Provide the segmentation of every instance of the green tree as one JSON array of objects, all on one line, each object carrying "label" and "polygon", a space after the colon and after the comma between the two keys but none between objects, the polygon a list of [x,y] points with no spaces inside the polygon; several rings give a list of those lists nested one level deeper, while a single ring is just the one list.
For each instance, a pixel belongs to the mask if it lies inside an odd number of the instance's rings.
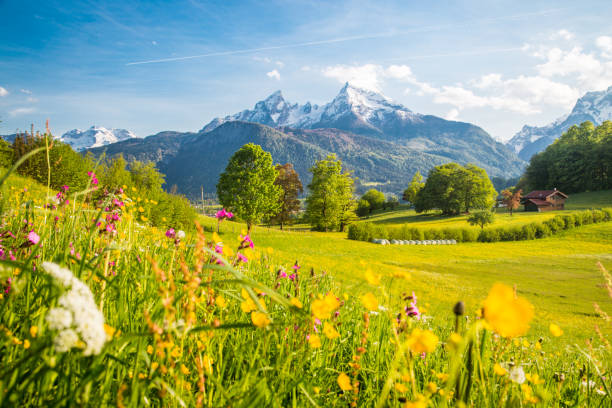
[{"label": "green tree", "polygon": [[284,224],[288,223],[298,212],[300,208],[300,202],[298,198],[299,194],[303,192],[303,187],[298,174],[294,169],[292,164],[288,163],[283,165],[277,163],[276,168],[278,175],[274,183],[282,188],[282,193],[280,197],[280,210],[277,215],[271,218],[272,223],[273,222],[279,223],[282,231]]},{"label": "green tree", "polygon": [[470,164],[464,167],[456,163],[448,163],[433,168],[429,173],[425,186],[418,192],[415,201],[415,208],[418,213],[435,209],[441,210],[444,215],[454,215],[464,212],[468,212],[472,209],[487,209],[493,206],[496,194],[492,184],[484,170],[474,165]]},{"label": "green tree", "polygon": [[254,223],[259,222],[262,218],[274,216],[281,209],[280,200],[282,188],[274,183],[277,176],[277,172],[273,165],[271,154],[266,152],[258,145],[250,143],[243,146],[231,157],[225,170],[220,176],[217,186],[217,195],[222,205],[233,212],[247,223],[249,234]]},{"label": "green tree", "polygon": [[357,203],[357,206],[356,213],[359,217],[363,217],[369,214],[370,214],[370,205],[369,201],[363,199],[359,199]]},{"label": "green tree", "polygon": [[492,224],[494,221],[494,215],[492,211],[486,210],[488,211],[480,211],[472,213],[466,221],[471,225],[479,225],[483,230],[485,225]]},{"label": "green tree", "polygon": [[382,209],[385,204],[386,199],[384,193],[381,192],[375,189],[370,189],[360,198],[366,201],[370,204],[369,209],[369,213],[375,210]]},{"label": "green tree", "polygon": [[423,176],[417,171],[414,175],[408,187],[403,193],[402,200],[409,202],[414,206],[416,199],[418,192],[426,185],[423,181]]},{"label": "green tree", "polygon": [[612,121],[605,121],[596,128],[591,122],[587,121],[578,126],[574,125],[570,128],[558,139],[543,151],[533,156],[519,184],[520,187],[528,191],[538,189],[551,189],[556,188],[566,193],[603,190],[612,188]]},{"label": "green tree", "polygon": [[127,163],[122,154],[111,159],[107,166],[103,171],[99,171],[101,176],[101,181],[103,185],[111,190],[121,187],[124,185],[128,186],[132,186],[132,179],[130,171],[127,168]]},{"label": "green tree", "polygon": [[355,218],[354,212],[355,202],[353,198],[354,181],[350,173],[342,171],[342,163],[333,154],[328,156],[323,160],[319,160],[310,170],[313,175],[312,180],[308,187],[310,192],[306,200],[306,218],[315,230],[327,231],[339,229],[341,230]]}]

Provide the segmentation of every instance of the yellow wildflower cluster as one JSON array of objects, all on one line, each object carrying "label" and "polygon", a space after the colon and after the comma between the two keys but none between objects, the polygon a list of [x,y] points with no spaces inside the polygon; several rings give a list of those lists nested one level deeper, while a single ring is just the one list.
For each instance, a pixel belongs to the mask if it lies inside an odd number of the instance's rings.
[{"label": "yellow wildflower cluster", "polygon": [[321,320],[327,319],[331,318],[332,313],[336,311],[340,306],[340,304],[336,297],[333,293],[329,293],[321,299],[317,299],[312,302],[311,309],[313,316]]},{"label": "yellow wildflower cluster", "polygon": [[432,352],[434,351],[438,343],[439,339],[432,331],[428,330],[422,330],[416,327],[411,333],[407,341],[407,346],[413,353],[418,354]]}]

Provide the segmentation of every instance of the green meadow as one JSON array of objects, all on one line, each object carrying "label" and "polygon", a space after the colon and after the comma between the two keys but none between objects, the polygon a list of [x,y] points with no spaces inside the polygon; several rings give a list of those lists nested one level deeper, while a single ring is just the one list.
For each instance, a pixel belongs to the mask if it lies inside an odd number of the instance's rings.
[{"label": "green meadow", "polygon": [[[602,276],[596,264],[600,261],[607,269],[612,269],[612,223],[608,223],[583,226],[543,239],[524,241],[488,243],[467,243],[439,246],[382,246],[364,242],[348,240],[345,233],[325,233],[308,231],[299,227],[289,231],[260,227],[254,229],[253,238],[259,245],[274,248],[275,257],[287,264],[293,264],[296,260],[305,267],[327,272],[345,282],[349,291],[358,293],[368,288],[364,283],[364,272],[369,269],[385,276],[389,292],[397,296],[415,291],[423,302],[427,303],[426,312],[436,316],[449,315],[453,304],[461,299],[473,313],[478,307],[495,281],[517,286],[518,291],[530,300],[537,310],[530,336],[536,339],[548,330],[549,323],[553,322],[567,328],[567,335],[574,341],[581,341],[594,336],[593,325],[601,323],[593,308],[593,302],[598,303],[607,313],[612,313],[612,306],[602,285]],[[378,212],[364,220],[392,225],[406,223],[421,228],[467,227],[466,216],[444,217],[435,214],[419,215],[410,209],[400,208],[393,211]],[[567,211],[608,206],[612,204],[612,191],[576,194],[567,201]],[[521,224],[550,218],[562,212],[523,212],[522,207],[511,216],[505,209],[498,209],[494,225]],[[225,220],[221,225],[221,235],[238,233],[244,226]],[[202,216],[201,221],[211,229],[216,225],[216,220]],[[406,273],[408,278],[398,278]]]}]

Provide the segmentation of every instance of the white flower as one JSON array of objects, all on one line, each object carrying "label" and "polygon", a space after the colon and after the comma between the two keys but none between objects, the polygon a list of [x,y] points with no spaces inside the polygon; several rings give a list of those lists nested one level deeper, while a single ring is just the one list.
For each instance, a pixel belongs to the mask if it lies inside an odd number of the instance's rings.
[{"label": "white flower", "polygon": [[[82,354],[86,355],[99,354],[108,338],[104,329],[104,316],[97,307],[92,292],[88,286],[72,275],[71,271],[49,262],[45,262],[42,267],[61,284],[67,291],[62,294],[58,300],[59,307],[53,308],[48,312],[47,319],[50,329],[59,331],[54,343],[57,352],[64,352],[77,345],[79,338],[86,344]],[[72,342],[74,333],[76,340]]]},{"label": "white flower", "polygon": [[51,308],[47,314],[46,319],[48,325],[51,330],[63,330],[71,327],[73,322],[72,313],[68,310],[62,307]]},{"label": "white flower", "polygon": [[588,381],[588,384],[586,380],[581,381],[581,388],[583,388],[583,391],[587,391],[589,389],[593,390],[593,391],[599,395],[606,395],[605,391],[599,388],[597,388],[597,383],[591,380]]},{"label": "white flower", "polygon": [[182,239],[184,239],[186,235],[184,231],[183,230],[179,230],[176,234],[177,238]]},{"label": "white flower", "polygon": [[55,337],[53,342],[55,347],[56,351],[61,352],[66,352],[77,345],[79,340],[78,334],[72,329],[67,329],[59,332]]},{"label": "white flower", "polygon": [[523,366],[515,366],[511,368],[509,372],[509,376],[510,380],[514,382],[519,384],[523,384],[525,382],[526,378],[525,373],[522,367]]}]

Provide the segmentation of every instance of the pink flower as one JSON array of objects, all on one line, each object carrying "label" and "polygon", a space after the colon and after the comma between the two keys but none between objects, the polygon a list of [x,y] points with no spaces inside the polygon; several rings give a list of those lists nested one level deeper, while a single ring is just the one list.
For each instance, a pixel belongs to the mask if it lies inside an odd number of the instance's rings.
[{"label": "pink flower", "polygon": [[15,255],[13,253],[11,249],[9,252],[9,258],[11,261],[15,261],[16,259]]},{"label": "pink flower", "polygon": [[98,184],[98,180],[95,174],[95,173],[91,172],[87,172],[87,174],[91,179],[91,181],[92,185],[97,186]]},{"label": "pink flower", "polygon": [[237,258],[241,261],[245,263],[249,261],[248,260],[243,254],[239,253],[237,253]]},{"label": "pink flower", "polygon": [[289,274],[288,278],[293,281],[296,279],[296,274],[294,273],[290,275]]},{"label": "pink flower", "polygon": [[170,228],[166,231],[165,236],[172,239],[175,238],[176,234],[175,230],[172,228]]},{"label": "pink flower", "polygon": [[223,209],[219,211],[218,211],[215,216],[218,220],[230,219],[234,217],[233,213],[229,212],[224,209]]},{"label": "pink flower", "polygon": [[300,265],[299,267],[297,260],[294,265],[293,264],[292,269],[294,269],[296,271],[300,269],[301,267]]},{"label": "pink flower", "polygon": [[279,270],[278,277],[281,278],[285,278],[287,277],[287,273],[283,270]]},{"label": "pink flower", "polygon": [[245,235],[245,236],[240,235],[242,241],[241,246],[244,247],[249,246],[250,248],[254,248],[254,244],[252,240],[249,235]]},{"label": "pink flower", "polygon": [[31,230],[28,234],[27,238],[29,242],[33,245],[36,245],[40,240],[40,236],[33,230]]},{"label": "pink flower", "polygon": [[69,186],[67,185],[65,185],[61,188],[65,191],[63,192],[67,192],[69,190]]},{"label": "pink flower", "polygon": [[218,254],[222,254],[223,252],[223,246],[219,245],[216,245],[215,248],[215,252]]}]

